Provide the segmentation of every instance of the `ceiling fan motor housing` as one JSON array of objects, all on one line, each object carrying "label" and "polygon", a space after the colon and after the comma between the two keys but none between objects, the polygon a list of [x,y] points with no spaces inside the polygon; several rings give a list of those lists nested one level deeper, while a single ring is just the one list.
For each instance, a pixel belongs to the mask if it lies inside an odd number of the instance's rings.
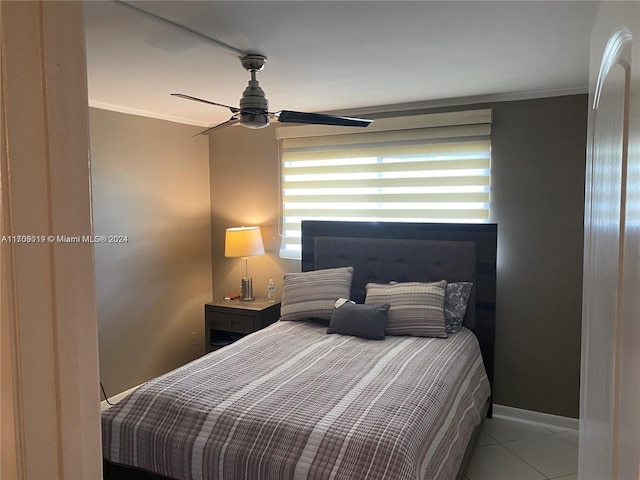
[{"label": "ceiling fan motor housing", "polygon": [[251,72],[251,78],[243,93],[242,99],[240,101],[240,123],[244,126],[251,128],[262,128],[269,125],[268,101],[256,78],[256,72],[262,69],[266,60],[265,56],[257,54],[250,54],[240,59],[243,67]]},{"label": "ceiling fan motor housing", "polygon": [[262,128],[269,125],[268,102],[263,91],[255,77],[255,72],[252,70],[252,78],[243,93],[242,99],[240,101],[240,120],[243,125],[252,128]]}]

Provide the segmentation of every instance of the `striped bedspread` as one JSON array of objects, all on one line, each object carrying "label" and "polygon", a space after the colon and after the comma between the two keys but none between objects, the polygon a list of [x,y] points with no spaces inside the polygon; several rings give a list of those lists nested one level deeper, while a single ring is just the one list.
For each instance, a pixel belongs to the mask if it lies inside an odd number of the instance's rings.
[{"label": "striped bedspread", "polygon": [[112,462],[141,468],[177,479],[262,480],[313,479],[444,480],[454,478],[473,428],[480,422],[480,411],[490,391],[475,336],[465,329],[447,339],[388,336],[383,342],[327,333],[325,328],[310,322],[280,322],[151,381],[102,414],[103,456]]}]

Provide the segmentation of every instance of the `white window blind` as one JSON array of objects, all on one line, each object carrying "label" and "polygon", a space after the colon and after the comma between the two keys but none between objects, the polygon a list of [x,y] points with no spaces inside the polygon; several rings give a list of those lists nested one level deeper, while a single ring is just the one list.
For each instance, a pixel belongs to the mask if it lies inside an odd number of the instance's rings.
[{"label": "white window blind", "polygon": [[277,134],[280,144],[282,175],[282,237],[281,256],[285,258],[300,258],[300,220],[328,220],[477,223],[489,221],[491,143],[490,139],[492,114],[489,109],[378,119],[368,128],[311,126],[278,127]]}]

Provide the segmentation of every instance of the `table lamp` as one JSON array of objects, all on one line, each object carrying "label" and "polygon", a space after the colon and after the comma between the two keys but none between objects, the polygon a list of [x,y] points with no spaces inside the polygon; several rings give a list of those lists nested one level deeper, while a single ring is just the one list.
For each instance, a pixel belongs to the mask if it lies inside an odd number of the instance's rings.
[{"label": "table lamp", "polygon": [[260,227],[236,227],[227,229],[225,239],[225,257],[240,257],[243,262],[243,269],[241,283],[241,301],[251,301],[255,299],[252,292],[252,280],[248,274],[248,257],[251,256],[264,254],[265,252],[262,240]]}]

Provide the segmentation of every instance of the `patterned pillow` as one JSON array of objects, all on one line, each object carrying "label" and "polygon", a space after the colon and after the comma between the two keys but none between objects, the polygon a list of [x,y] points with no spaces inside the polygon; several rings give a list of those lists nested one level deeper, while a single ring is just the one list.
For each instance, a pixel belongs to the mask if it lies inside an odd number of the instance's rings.
[{"label": "patterned pillow", "polygon": [[352,266],[297,273],[285,273],[281,306],[281,320],[301,320],[313,318],[330,321],[334,308],[334,304],[337,299],[350,297],[351,284],[354,270]]},{"label": "patterned pillow", "polygon": [[370,283],[366,285],[366,293],[365,304],[375,305],[390,304],[386,333],[390,335],[400,335],[423,336],[447,338],[443,307],[446,284],[445,280],[429,283],[412,282],[388,284],[378,284]]},{"label": "patterned pillow", "polygon": [[462,324],[466,311],[473,284],[470,282],[455,282],[447,284],[445,293],[444,306],[444,312],[446,328],[446,333],[456,333],[462,328]]}]

